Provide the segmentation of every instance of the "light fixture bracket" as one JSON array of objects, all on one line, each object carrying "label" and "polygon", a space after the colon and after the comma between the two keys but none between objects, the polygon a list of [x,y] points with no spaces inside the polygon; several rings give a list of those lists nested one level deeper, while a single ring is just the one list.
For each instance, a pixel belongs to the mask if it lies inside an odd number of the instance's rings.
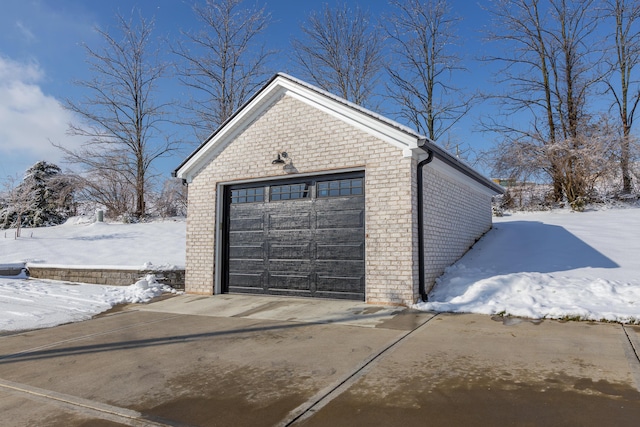
[{"label": "light fixture bracket", "polygon": [[286,159],[288,158],[288,153],[286,152],[278,152],[277,155],[276,160],[275,158],[272,162],[272,164],[284,164]]}]

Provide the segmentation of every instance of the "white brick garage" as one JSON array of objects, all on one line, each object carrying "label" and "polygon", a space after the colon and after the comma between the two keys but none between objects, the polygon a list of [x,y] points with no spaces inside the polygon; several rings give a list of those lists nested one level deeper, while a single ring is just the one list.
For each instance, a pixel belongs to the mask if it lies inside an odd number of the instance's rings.
[{"label": "white brick garage", "polygon": [[[491,196],[501,191],[499,187],[409,129],[289,76],[278,74],[183,162],[174,174],[188,183],[187,251],[185,288],[188,293],[210,294],[230,291],[230,276],[247,274],[245,283],[264,280],[255,292],[286,293],[286,288],[272,286],[267,276],[283,276],[296,268],[277,268],[278,255],[271,256],[288,245],[287,264],[294,266],[297,259],[318,259],[317,254],[331,244],[325,241],[305,237],[296,244],[293,230],[286,246],[277,241],[275,251],[271,237],[251,241],[252,237],[244,236],[248,243],[245,255],[236,256],[242,251],[230,236],[231,213],[230,192],[235,189],[262,188],[263,205],[263,214],[248,217],[269,221],[267,211],[282,218],[301,207],[274,198],[271,188],[306,182],[315,184],[308,188],[312,204],[318,194],[317,182],[332,181],[332,177],[362,176],[364,194],[345,197],[361,197],[364,204],[364,278],[364,293],[356,297],[371,303],[411,304],[428,292],[444,268],[460,258],[476,240],[491,227]],[[327,271],[305,270],[299,276],[310,273],[309,289],[305,290],[300,278],[292,294],[315,293],[321,281],[325,287],[331,274]],[[317,219],[317,210],[304,210],[295,215]],[[255,267],[262,262],[264,270],[248,267],[244,273],[239,265],[253,263]],[[346,258],[356,257],[357,243],[351,242],[354,253],[345,253]],[[351,277],[343,271],[333,276],[337,279]],[[272,211],[279,203],[283,212]],[[422,201],[418,196],[418,188],[422,187]],[[273,163],[279,156],[285,163]],[[314,252],[315,256],[309,258],[306,251]],[[272,227],[259,231],[268,234]],[[295,258],[296,245],[301,255]],[[304,249],[310,241],[313,248]],[[417,180],[422,173],[422,186]],[[419,216],[424,226],[419,227]]]}]

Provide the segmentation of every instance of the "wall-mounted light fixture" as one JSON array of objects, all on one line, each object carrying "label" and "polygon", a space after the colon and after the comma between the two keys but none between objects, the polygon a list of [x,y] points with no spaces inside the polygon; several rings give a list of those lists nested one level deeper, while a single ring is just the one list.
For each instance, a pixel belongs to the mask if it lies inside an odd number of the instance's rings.
[{"label": "wall-mounted light fixture", "polygon": [[286,152],[278,152],[277,155],[276,160],[275,158],[272,162],[272,164],[284,164],[286,159],[288,158],[288,153]]}]

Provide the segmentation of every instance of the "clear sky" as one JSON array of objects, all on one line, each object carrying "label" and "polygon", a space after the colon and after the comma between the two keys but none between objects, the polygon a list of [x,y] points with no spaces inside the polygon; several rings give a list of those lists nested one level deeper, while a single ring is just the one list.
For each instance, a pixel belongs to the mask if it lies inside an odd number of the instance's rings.
[{"label": "clear sky", "polygon": [[[191,11],[192,0],[0,0],[0,166],[0,183],[8,176],[20,177],[27,168],[39,160],[51,161],[65,168],[60,151],[51,145],[50,140],[68,147],[78,146],[83,140],[66,135],[67,125],[74,118],[60,106],[64,98],[79,99],[84,93],[72,84],[73,80],[89,78],[83,42],[93,47],[100,47],[101,40],[94,28],[115,29],[114,16],[118,10],[127,18],[134,8],[140,8],[145,17],[155,17],[155,34],[173,41],[182,30],[197,29],[199,24]],[[266,0],[264,3],[273,20],[265,35],[266,47],[279,51],[270,65],[274,72],[283,71],[296,76],[295,68],[290,59],[290,40],[299,34],[299,28],[311,10],[319,10],[326,1],[314,0]],[[474,0],[451,0],[452,8],[462,19],[459,28],[460,43],[466,54],[468,73],[460,75],[456,84],[471,90],[484,87],[492,76],[489,68],[474,60],[483,48],[481,29],[488,24],[488,15]],[[476,118],[483,112],[483,107],[479,106],[453,130],[453,137],[461,143],[481,150],[492,144],[488,136],[474,131]],[[188,131],[177,128],[174,133],[182,135],[189,144],[185,144],[185,152],[163,160],[157,164],[158,173],[168,177],[170,173],[198,143]],[[361,0],[359,5],[377,18],[390,11],[386,0]],[[185,96],[182,89],[173,81],[166,81],[162,87],[163,93],[175,99]],[[388,113],[382,103],[380,113]],[[359,2],[347,1],[352,6]]]}]

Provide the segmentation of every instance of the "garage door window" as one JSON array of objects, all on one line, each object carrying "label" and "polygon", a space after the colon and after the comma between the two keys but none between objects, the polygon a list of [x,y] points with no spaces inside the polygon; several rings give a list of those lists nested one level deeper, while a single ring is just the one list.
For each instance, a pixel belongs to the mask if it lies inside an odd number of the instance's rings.
[{"label": "garage door window", "polygon": [[289,200],[300,199],[309,197],[309,193],[308,186],[306,183],[300,184],[271,186],[271,201]]},{"label": "garage door window", "polygon": [[317,197],[335,197],[340,196],[363,195],[363,182],[362,178],[357,178],[355,179],[347,179],[331,181],[318,182],[317,187]]},{"label": "garage door window", "polygon": [[234,204],[243,203],[264,202],[264,187],[258,187],[256,188],[252,188],[232,190],[231,193],[231,203]]}]

